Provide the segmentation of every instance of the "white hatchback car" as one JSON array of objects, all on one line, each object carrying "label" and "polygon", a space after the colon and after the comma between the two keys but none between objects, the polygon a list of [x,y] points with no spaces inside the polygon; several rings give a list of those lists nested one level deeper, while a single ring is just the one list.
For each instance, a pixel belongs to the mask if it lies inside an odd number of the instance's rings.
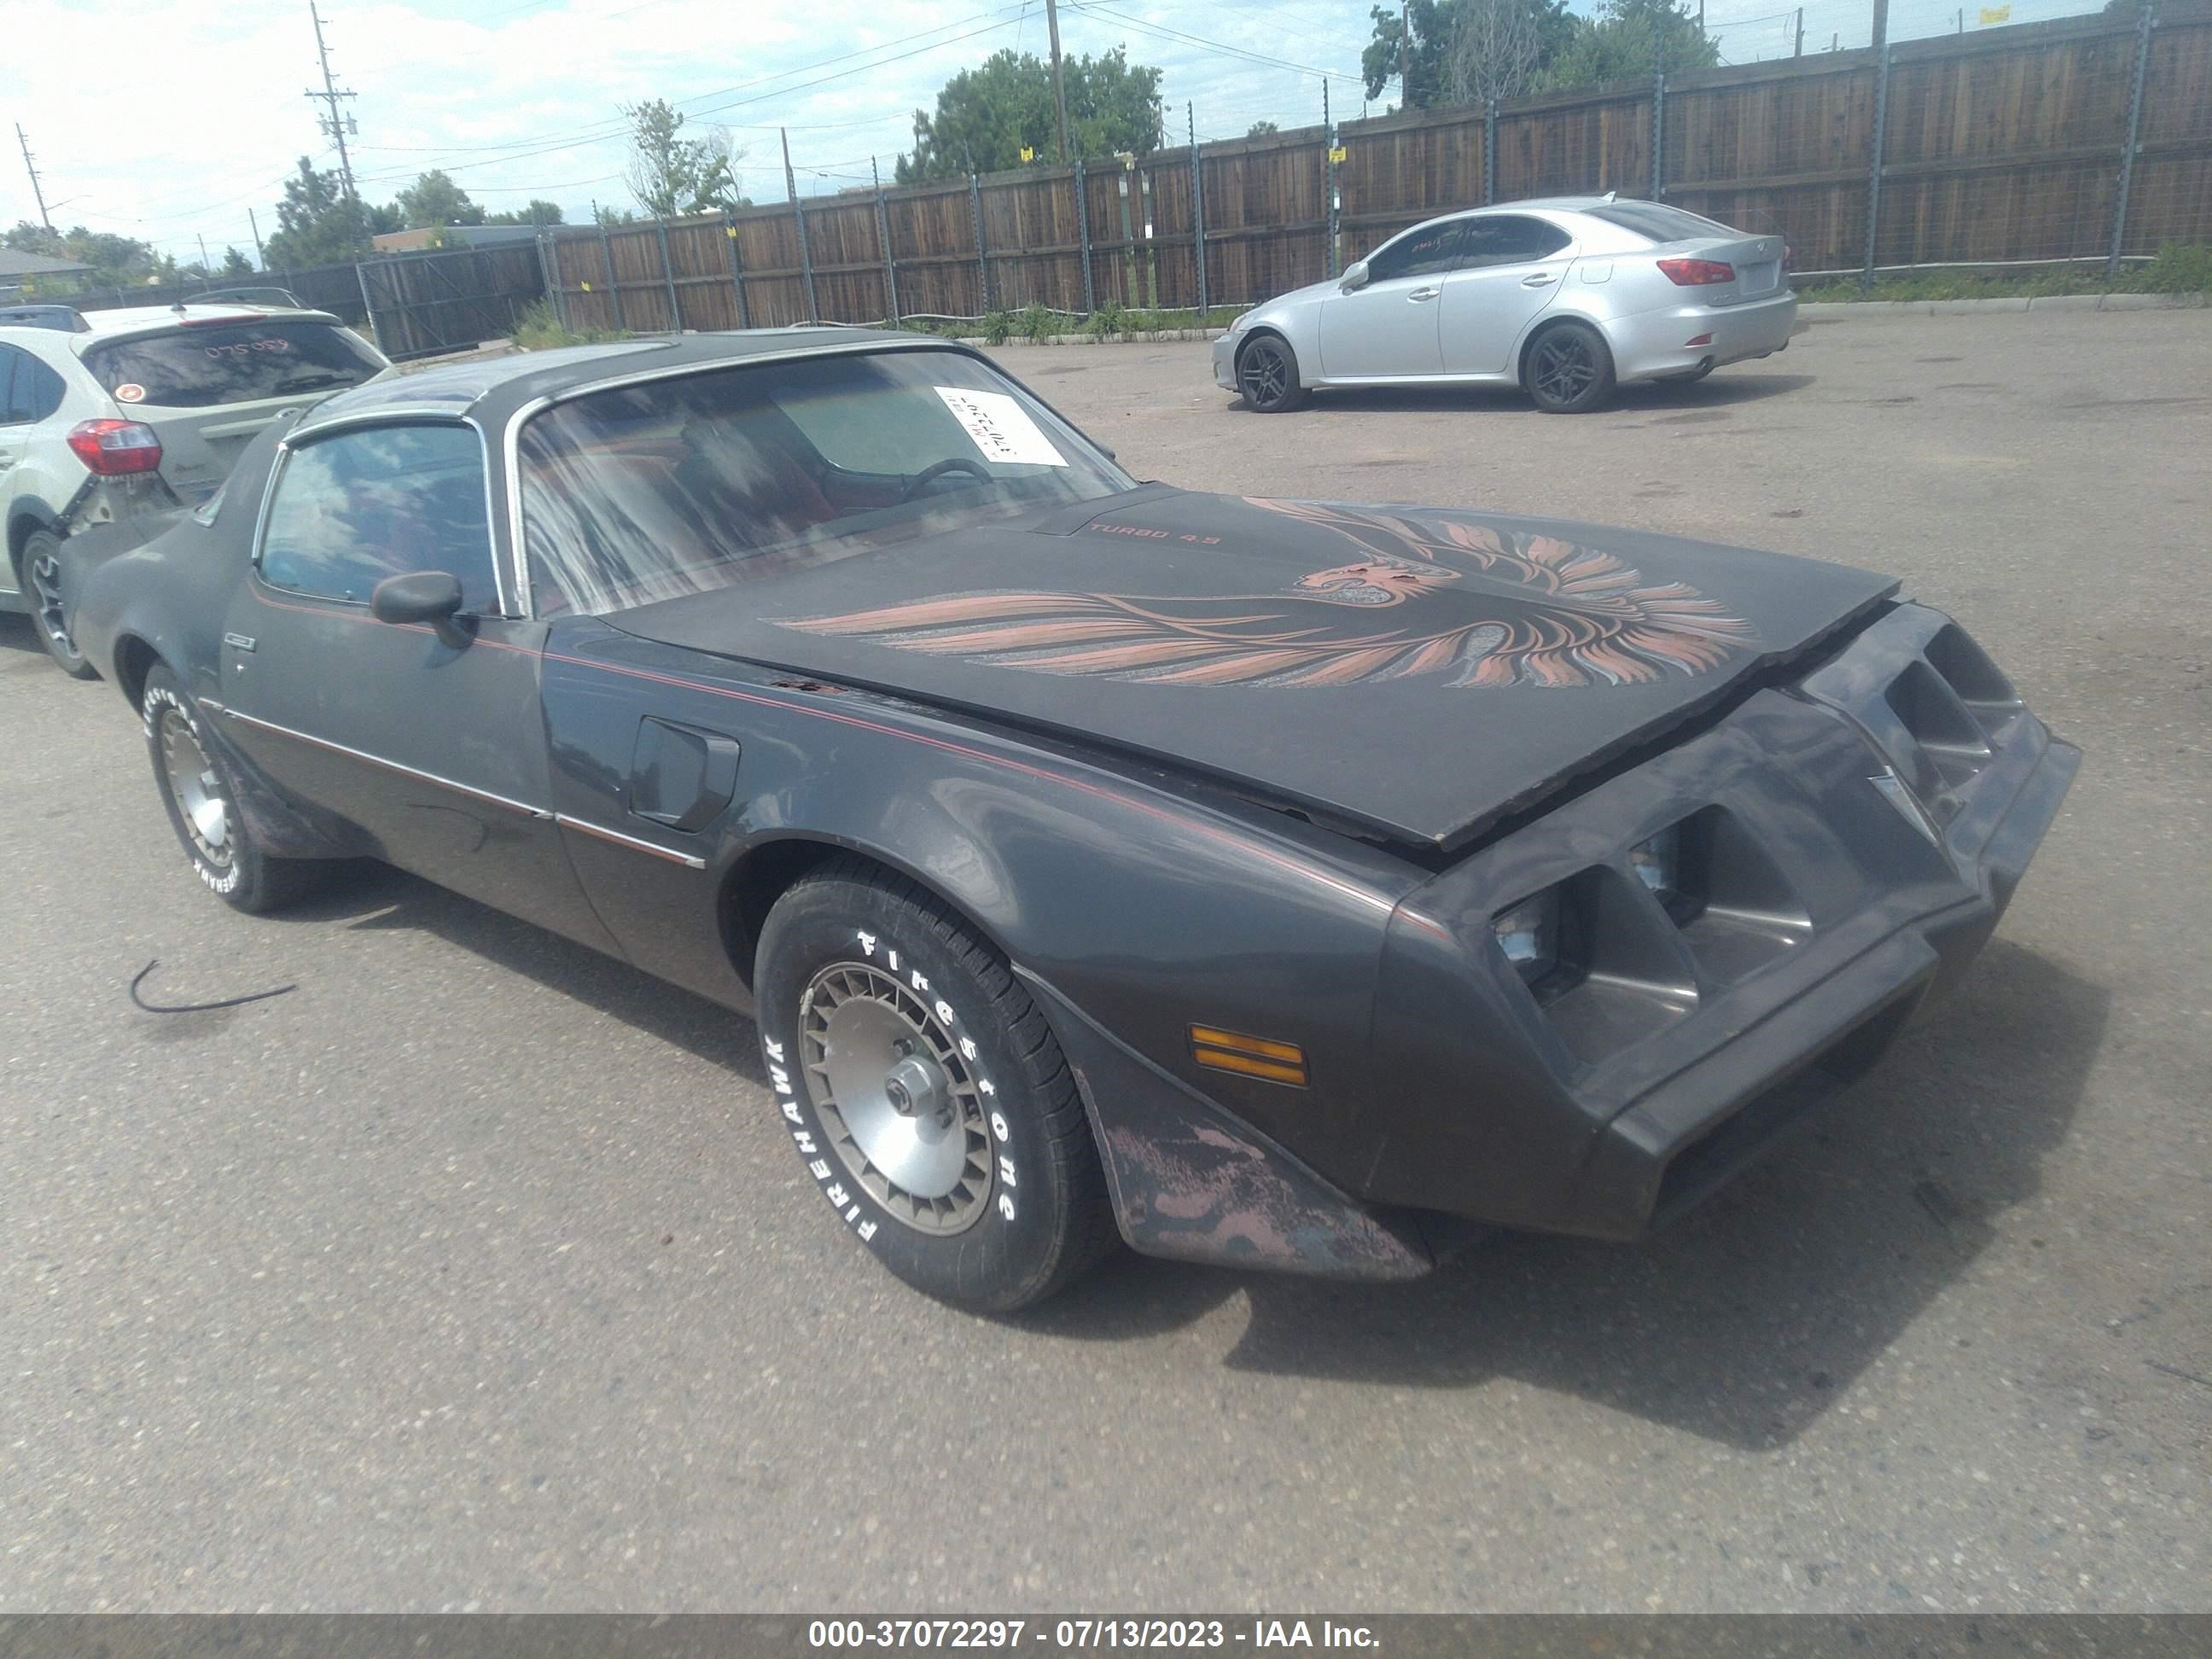
[{"label": "white hatchback car", "polygon": [[1720,365],[1786,349],[1796,316],[1783,238],[1735,230],[1668,204],[1608,196],[1526,201],[1434,218],[1400,234],[1335,279],[1297,289],[1244,313],[1212,349],[1215,380],[1263,414],[1296,408],[1314,387],[1434,383],[1519,386],[1547,412],[1583,412],[1602,406],[1617,384],[1634,380],[1694,381]]},{"label": "white hatchback car", "polygon": [[55,662],[75,677],[93,675],[66,629],[60,567],[61,544],[73,533],[202,501],[221,486],[239,452],[270,422],[328,393],[390,371],[386,358],[331,313],[297,308],[220,304],[84,313],[65,326],[0,326],[0,509],[4,509],[6,562],[0,564],[0,611],[29,613]]}]

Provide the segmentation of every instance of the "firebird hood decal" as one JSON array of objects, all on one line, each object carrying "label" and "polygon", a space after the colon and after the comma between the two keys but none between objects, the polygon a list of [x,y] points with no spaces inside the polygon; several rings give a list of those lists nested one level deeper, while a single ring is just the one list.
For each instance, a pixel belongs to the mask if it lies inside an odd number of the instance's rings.
[{"label": "firebird hood decal", "polygon": [[1760,665],[1785,659],[1888,597],[1893,580],[1844,567],[1628,532],[1424,508],[1255,501],[1152,489],[1037,521],[984,525],[605,617],[641,637],[1047,728],[1196,771],[1398,840],[1449,846],[1717,700]]},{"label": "firebird hood decal", "polygon": [[[1649,583],[1615,556],[1550,535],[1515,533],[1486,525],[1313,503],[1247,499],[1249,506],[1324,528],[1344,542],[1352,561],[1297,575],[1274,592],[1205,596],[1001,591],[957,595],[785,623],[811,633],[869,637],[884,645],[1013,668],[1183,685],[1341,686],[1442,672],[1449,686],[1571,686],[1650,681],[1669,671],[1698,674],[1757,644],[1748,624],[1681,581]],[[1465,595],[1442,625],[1428,623],[1432,599]],[[1098,524],[1093,531],[1142,536],[1150,526]]]}]

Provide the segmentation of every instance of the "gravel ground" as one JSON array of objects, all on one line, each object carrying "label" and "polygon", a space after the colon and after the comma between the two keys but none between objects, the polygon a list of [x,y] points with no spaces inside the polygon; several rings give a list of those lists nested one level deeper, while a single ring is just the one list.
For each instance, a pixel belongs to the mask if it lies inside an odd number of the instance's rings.
[{"label": "gravel ground", "polygon": [[[1856,317],[1808,327],[1786,356],[1578,420],[1540,417],[1508,396],[1370,393],[1275,420],[1243,414],[1209,385],[1204,344],[1008,349],[1001,356],[1143,475],[1254,493],[1462,503],[1642,526],[1874,565],[1961,617],[2088,760],[2074,795],[1969,988],[1787,1152],[1647,1247],[1504,1237],[1418,1285],[1355,1291],[1123,1259],[1050,1309],[1012,1323],[960,1316],[902,1291],[831,1224],[770,1118],[749,1025],[612,963],[398,874],[374,875],[292,918],[240,918],[200,890],[160,817],[137,726],[111,691],[53,674],[20,617],[0,620],[0,1609],[2212,1609],[2212,1258],[2205,1077],[2212,1053],[2212,883],[2207,874],[2212,314]],[[276,1001],[167,1019],[133,1012],[125,981],[158,956],[151,994],[185,1000],[297,981]]]}]

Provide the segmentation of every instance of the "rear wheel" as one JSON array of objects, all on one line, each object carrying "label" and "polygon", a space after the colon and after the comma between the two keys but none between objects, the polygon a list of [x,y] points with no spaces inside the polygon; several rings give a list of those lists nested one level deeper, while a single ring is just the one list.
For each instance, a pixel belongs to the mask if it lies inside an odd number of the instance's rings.
[{"label": "rear wheel", "polygon": [[1528,349],[1523,382],[1537,409],[1549,413],[1583,413],[1601,408],[1612,396],[1615,385],[1613,357],[1601,335],[1584,323],[1564,322],[1551,325],[1537,335]]},{"label": "rear wheel", "polygon": [[19,588],[32,603],[33,621],[42,642],[57,665],[71,677],[84,679],[97,678],[96,671],[76,645],[66,626],[61,586],[61,540],[48,530],[33,530],[26,538],[18,561]]},{"label": "rear wheel", "polygon": [[294,902],[323,884],[331,866],[326,862],[276,859],[261,850],[240,811],[228,767],[206,735],[200,713],[167,665],[156,665],[147,675],[142,702],[145,731],[158,787],[177,837],[198,877],[225,902],[246,913],[267,912]]},{"label": "rear wheel", "polygon": [[760,1027],[770,1085],[803,1164],[843,1224],[898,1277],[931,1296],[981,1310],[1009,1311],[1051,1296],[1108,1252],[1116,1239],[1102,1168],[1074,1081],[1044,1019],[1002,957],[917,884],[854,859],[838,859],[802,880],[778,902],[762,932],[756,979]]},{"label": "rear wheel", "polygon": [[1301,382],[1295,355],[1286,342],[1273,335],[1262,335],[1248,341],[1237,357],[1237,381],[1248,406],[1258,413],[1271,414],[1297,410],[1307,401],[1308,394]]}]

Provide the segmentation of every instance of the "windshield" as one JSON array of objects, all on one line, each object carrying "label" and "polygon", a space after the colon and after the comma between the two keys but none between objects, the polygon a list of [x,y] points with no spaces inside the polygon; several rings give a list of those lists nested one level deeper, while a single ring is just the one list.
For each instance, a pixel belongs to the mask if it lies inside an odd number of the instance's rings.
[{"label": "windshield", "polygon": [[253,401],[309,392],[333,391],[367,381],[385,365],[353,334],[330,323],[289,320],[247,320],[236,323],[191,325],[170,331],[88,346],[82,354],[83,363],[118,402],[171,408],[198,408]]},{"label": "windshield", "polygon": [[981,360],[949,350],[914,349],[840,355],[726,368],[617,388],[559,404],[529,422],[519,441],[525,540],[537,614],[608,611],[724,586],[945,531],[1126,491],[1133,482],[1080,434]]}]

